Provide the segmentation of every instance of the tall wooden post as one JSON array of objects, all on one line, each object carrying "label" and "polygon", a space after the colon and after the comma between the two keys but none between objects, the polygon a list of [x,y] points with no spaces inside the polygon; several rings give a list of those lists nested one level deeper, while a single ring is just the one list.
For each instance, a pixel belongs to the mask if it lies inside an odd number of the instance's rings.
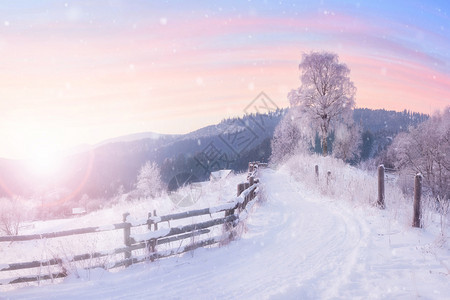
[{"label": "tall wooden post", "polygon": [[244,183],[240,183],[239,185],[238,183],[237,190],[237,196],[239,197],[242,192],[243,192],[245,188]]},{"label": "tall wooden post", "polygon": [[[254,182],[254,178],[255,177],[251,176],[249,178],[249,186],[253,186]],[[248,195],[250,196],[250,200],[254,198],[254,190],[252,190],[252,192]]]},{"label": "tall wooden post", "polygon": [[[154,225],[154,230],[157,231],[158,229],[158,223],[155,222]],[[157,215],[156,210],[153,211],[153,216],[156,217]]]},{"label": "tall wooden post", "polygon": [[[249,182],[245,182],[244,185],[244,189],[248,189],[250,186]],[[249,196],[249,194],[247,194],[247,196],[245,197],[246,201]]]},{"label": "tall wooden post", "polygon": [[377,206],[382,209],[386,208],[385,207],[385,169],[384,165],[380,164],[378,168],[378,195]]},{"label": "tall wooden post", "polygon": [[[237,187],[237,196],[239,197],[246,188],[246,184],[244,183],[239,183]],[[245,205],[245,204],[246,196],[242,204],[238,204],[238,212],[239,214],[241,210],[243,205]],[[231,213],[229,214],[234,214],[234,210],[233,210],[229,212]]]},{"label": "tall wooden post", "polygon": [[414,196],[414,204],[413,223],[413,227],[417,227],[420,228],[422,227],[421,221],[421,201],[422,181],[422,175],[419,173],[415,175]]},{"label": "tall wooden post", "polygon": [[151,216],[152,218],[152,213],[150,212],[148,213],[147,226],[149,230],[151,230],[151,226],[152,224],[150,220]]},{"label": "tall wooden post", "polygon": [[317,165],[315,165],[315,172],[316,180],[320,179],[319,178],[319,166]]},{"label": "tall wooden post", "polygon": [[[233,224],[230,222],[228,222],[224,224],[224,228],[223,226],[225,232],[229,232],[229,238],[231,241],[234,237],[234,233],[232,232]],[[237,197],[239,197],[242,193],[244,191],[245,187],[244,183],[241,183],[237,185]],[[225,217],[229,216],[234,215],[235,211],[234,209],[230,209],[225,211]],[[239,210],[240,210],[239,206],[238,209]]]},{"label": "tall wooden post", "polygon": [[[246,188],[245,183],[241,183],[237,185],[237,196],[239,197]],[[226,211],[230,213],[226,213],[225,216],[231,215],[234,214],[234,210],[229,210],[231,211]],[[243,204],[239,204],[238,207],[238,211],[239,213]],[[245,198],[244,201],[245,203]]]},{"label": "tall wooden post", "polygon": [[[131,230],[131,224],[129,223],[127,223],[127,218],[129,215],[129,213],[128,212],[123,214],[123,222],[125,223],[124,232],[124,244],[126,247],[130,247],[131,245],[131,240],[130,236]],[[131,250],[128,250],[124,252],[124,258],[127,259],[131,258]],[[131,265],[131,262],[129,262],[125,263],[126,268],[127,267]]]},{"label": "tall wooden post", "polygon": [[[151,250],[152,254],[150,254],[150,259],[153,263],[154,259],[153,254],[154,253],[156,252],[156,246],[157,240],[155,239],[151,239],[150,242],[150,252]],[[154,230],[157,231],[158,229],[158,223],[155,222],[154,225]],[[157,216],[156,211],[155,209],[153,212],[153,216],[155,217]]]}]

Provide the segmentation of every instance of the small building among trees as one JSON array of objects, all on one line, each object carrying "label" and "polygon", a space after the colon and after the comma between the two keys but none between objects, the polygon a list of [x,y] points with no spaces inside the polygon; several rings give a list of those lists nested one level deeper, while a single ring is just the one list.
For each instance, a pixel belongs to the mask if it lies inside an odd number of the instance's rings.
[{"label": "small building among trees", "polygon": [[232,172],[232,170],[221,170],[217,171],[211,172],[210,177],[210,181],[219,181],[228,177]]}]

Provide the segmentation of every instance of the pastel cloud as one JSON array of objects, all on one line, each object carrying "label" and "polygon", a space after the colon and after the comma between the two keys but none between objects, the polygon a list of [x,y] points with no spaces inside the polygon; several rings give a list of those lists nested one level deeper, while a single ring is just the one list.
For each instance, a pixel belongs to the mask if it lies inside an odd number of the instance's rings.
[{"label": "pastel cloud", "polygon": [[[198,6],[195,13],[190,13],[180,4],[180,10],[173,12],[158,6],[150,9],[143,5],[120,3],[97,16],[83,6],[88,2],[82,1],[79,8],[66,12],[63,6],[53,7],[48,14],[35,13],[34,17],[10,20],[10,25],[0,29],[0,52],[2,63],[0,98],[9,100],[0,102],[1,120],[0,138],[14,136],[13,128],[18,128],[24,138],[16,137],[16,148],[3,155],[12,155],[25,144],[25,139],[37,131],[51,133],[52,139],[66,146],[85,142],[94,143],[106,138],[139,131],[176,132],[193,130],[232,115],[239,115],[246,106],[260,91],[265,91],[281,108],[288,105],[286,97],[288,90],[300,86],[298,66],[302,53],[314,50],[335,51],[351,69],[351,76],[358,89],[356,103],[360,107],[416,110],[429,113],[450,104],[450,75],[449,58],[450,40],[447,35],[422,21],[415,24],[405,24],[384,16],[374,9],[373,13],[357,14],[354,9],[334,7],[307,10],[296,14],[282,14],[279,10],[266,8],[264,13],[237,14],[228,6],[218,13],[203,12]],[[71,135],[63,135],[64,129]]]}]

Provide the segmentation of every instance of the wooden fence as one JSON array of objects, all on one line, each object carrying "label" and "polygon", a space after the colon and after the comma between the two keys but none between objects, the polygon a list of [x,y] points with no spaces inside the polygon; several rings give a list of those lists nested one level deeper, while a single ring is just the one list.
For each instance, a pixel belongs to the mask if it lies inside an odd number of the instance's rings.
[{"label": "wooden fence", "polygon": [[[414,190],[413,213],[413,217],[412,226],[421,228],[422,226],[421,198],[422,192],[422,181],[423,177],[421,173],[417,173],[414,177]],[[389,168],[385,168],[383,164],[380,164],[377,169],[378,185],[378,189],[376,206],[382,209],[386,209],[385,198],[385,187],[386,173],[391,174],[396,174],[397,170]],[[317,180],[319,177],[319,166],[315,165],[314,171]],[[329,170],[327,173],[327,185],[329,184],[329,180],[331,173]]]},{"label": "wooden fence", "polygon": [[[123,230],[124,246],[108,251],[81,254],[73,256],[69,259],[56,258],[47,260],[4,264],[0,264],[0,272],[14,271],[52,266],[60,266],[60,271],[41,275],[23,276],[7,279],[0,279],[0,285],[47,280],[60,278],[68,276],[66,264],[114,255],[123,254],[124,258],[111,264],[101,264],[88,267],[95,268],[100,267],[106,269],[121,267],[145,261],[151,261],[187,252],[202,247],[233,239],[234,235],[233,229],[239,222],[240,213],[246,209],[248,203],[255,198],[257,193],[258,181],[256,177],[258,168],[267,166],[258,162],[250,162],[247,178],[248,182],[239,184],[237,188],[237,196],[234,201],[219,206],[160,216],[156,216],[156,211],[148,214],[148,218],[137,222],[130,222],[128,213],[123,214],[123,222],[106,226],[90,227],[49,233],[12,236],[0,236],[0,243],[7,242],[30,241],[94,233],[98,233],[115,230]],[[221,234],[217,236],[203,239],[180,248],[158,251],[158,246],[207,234],[211,232],[211,227],[223,225]],[[203,222],[175,227],[170,227],[170,221],[206,215],[215,216],[221,213],[225,215]],[[139,234],[132,234],[132,228],[142,227],[147,226],[147,232]],[[133,256],[133,250],[146,249],[146,256]],[[158,223],[168,222],[169,228],[158,229]]]}]

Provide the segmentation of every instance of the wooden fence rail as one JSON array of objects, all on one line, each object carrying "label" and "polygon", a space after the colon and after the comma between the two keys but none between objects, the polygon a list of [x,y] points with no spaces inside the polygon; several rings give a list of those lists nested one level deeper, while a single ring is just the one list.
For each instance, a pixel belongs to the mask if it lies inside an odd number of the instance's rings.
[{"label": "wooden fence rail", "polygon": [[[124,246],[108,251],[80,254],[67,259],[56,258],[47,260],[5,264],[0,264],[0,272],[38,268],[61,265],[62,271],[48,274],[17,277],[10,279],[0,279],[0,285],[46,280],[65,277],[68,275],[64,264],[104,257],[123,253],[125,259],[109,264],[99,264],[88,267],[93,268],[101,267],[107,269],[130,265],[135,263],[163,258],[179,254],[221,242],[225,237],[222,235],[194,242],[186,246],[158,252],[156,246],[207,234],[211,232],[211,227],[225,224],[224,231],[231,231],[239,221],[239,214],[256,195],[256,190],[259,180],[255,178],[258,168],[267,166],[258,162],[249,162],[248,182],[238,185],[238,192],[235,201],[218,206],[172,214],[160,216],[156,216],[156,211],[148,214],[148,218],[134,222],[129,222],[129,213],[123,214],[123,222],[106,226],[90,227],[49,233],[13,236],[0,236],[0,242],[10,242],[40,240],[93,233],[98,233],[115,230],[123,230]],[[175,227],[170,227],[170,221],[200,216],[217,214],[224,212],[224,217],[220,217],[199,223]],[[138,234],[132,234],[131,228],[147,226],[149,232]],[[147,254],[140,257],[133,257],[132,252],[140,249],[147,249]],[[158,223],[169,222],[169,228],[158,229]],[[153,224],[154,231],[151,230]]]},{"label": "wooden fence rail", "polygon": [[60,237],[78,235],[82,234],[95,233],[114,230],[123,229],[127,226],[126,223],[111,224],[113,225],[94,227],[89,227],[62,231],[49,233],[35,234],[28,235],[8,236],[0,236],[0,242],[8,242],[27,241],[43,239],[56,238]]}]

